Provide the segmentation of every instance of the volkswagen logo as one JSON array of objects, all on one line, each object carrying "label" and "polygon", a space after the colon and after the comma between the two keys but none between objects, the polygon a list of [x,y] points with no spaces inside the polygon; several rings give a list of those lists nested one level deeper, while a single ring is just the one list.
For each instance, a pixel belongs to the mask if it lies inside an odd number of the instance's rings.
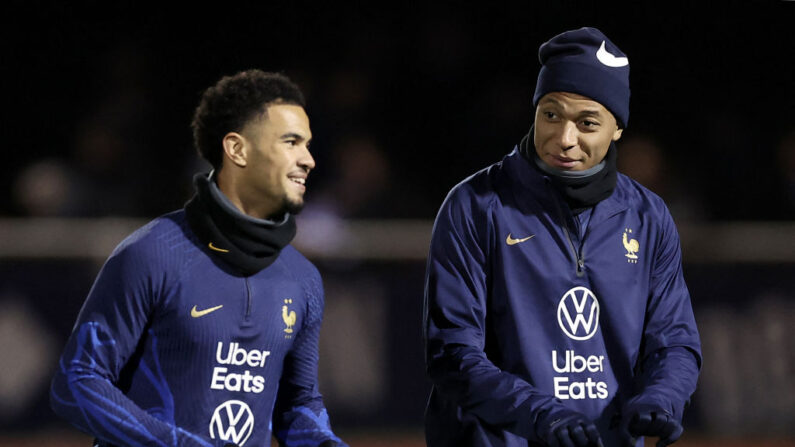
[{"label": "volkswagen logo", "polygon": [[568,290],[561,299],[557,311],[557,317],[560,327],[567,336],[575,340],[586,340],[591,338],[596,332],[598,328],[599,316],[599,304],[594,294],[589,289],[579,286]]},{"label": "volkswagen logo", "polygon": [[253,432],[254,424],[254,419],[253,414],[249,406],[244,402],[237,400],[229,400],[216,408],[211,419],[209,430],[211,438],[224,440],[233,442],[239,446],[243,446]]}]

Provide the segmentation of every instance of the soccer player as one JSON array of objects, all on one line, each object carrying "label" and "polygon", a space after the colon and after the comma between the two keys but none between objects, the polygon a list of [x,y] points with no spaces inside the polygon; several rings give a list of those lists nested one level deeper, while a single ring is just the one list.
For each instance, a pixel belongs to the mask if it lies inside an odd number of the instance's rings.
[{"label": "soccer player", "polygon": [[643,446],[643,436],[659,437],[658,447],[673,443],[682,433],[681,420],[684,406],[695,389],[701,359],[699,338],[682,272],[678,233],[666,206],[658,196],[616,170],[616,146],[629,118],[629,60],[599,29],[583,28],[558,34],[539,48],[540,70],[533,99],[535,118],[529,134],[502,160],[472,175],[453,188],[441,207],[434,226],[426,276],[425,329],[427,371],[433,386],[426,414],[426,438],[429,446]]},{"label": "soccer player", "polygon": [[303,206],[307,177],[316,164],[308,148],[312,137],[301,90],[284,75],[250,69],[224,78],[205,91],[192,121],[195,146],[213,168],[211,173],[195,175],[196,194],[184,208],[157,218],[125,239],[104,264],[85,302],[64,351],[51,388],[51,404],[56,413],[97,438],[97,446],[270,446],[272,433],[285,446],[345,446],[331,430],[317,382],[318,340],[324,303],[321,279],[316,268],[290,245],[296,231],[294,216]]}]

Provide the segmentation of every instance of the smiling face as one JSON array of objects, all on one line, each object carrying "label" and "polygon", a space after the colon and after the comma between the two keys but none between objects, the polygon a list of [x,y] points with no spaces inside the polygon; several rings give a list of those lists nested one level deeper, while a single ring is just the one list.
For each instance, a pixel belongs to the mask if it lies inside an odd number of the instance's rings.
[{"label": "smiling face", "polygon": [[577,171],[586,170],[598,164],[604,159],[611,142],[619,139],[623,130],[619,128],[613,114],[599,103],[581,95],[563,92],[552,92],[545,95],[539,100],[535,117],[534,144],[538,155],[542,161],[555,169]]},{"label": "smiling face", "polygon": [[301,106],[289,104],[273,104],[268,107],[265,113],[250,121],[240,133],[229,133],[225,139],[225,150],[237,173],[235,187],[238,205],[243,212],[257,218],[276,218],[286,212],[297,214],[303,206],[308,174],[315,166],[315,162],[309,150],[309,146],[312,136],[307,115]]}]

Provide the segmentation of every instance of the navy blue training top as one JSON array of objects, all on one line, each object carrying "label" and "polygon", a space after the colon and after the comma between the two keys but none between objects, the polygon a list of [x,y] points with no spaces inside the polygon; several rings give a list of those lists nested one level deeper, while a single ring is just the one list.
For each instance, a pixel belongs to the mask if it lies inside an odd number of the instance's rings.
[{"label": "navy blue training top", "polygon": [[613,422],[623,404],[631,399],[663,409],[678,419],[695,387],[701,361],[700,342],[682,269],[680,244],[676,227],[662,199],[621,173],[611,196],[600,202],[587,215],[573,216],[548,179],[515,149],[501,161],[467,178],[451,190],[435,220],[427,268],[425,296],[425,335],[427,368],[433,387],[426,415],[426,437],[429,446],[531,446],[543,444],[536,426],[539,416],[563,405],[594,420],[606,445],[615,445],[619,438]]},{"label": "navy blue training top", "polygon": [[270,446],[272,431],[283,445],[315,445],[327,439],[341,442],[332,432],[317,384],[318,340],[324,303],[321,279],[315,267],[291,246],[285,247],[272,265],[249,277],[239,276],[218,259],[224,254],[202,246],[189,228],[182,209],[156,219],[124,239],[104,264],[80,313],[63,354],[51,388],[52,409],[80,429],[113,444],[129,446],[222,446],[228,441],[241,446]]}]

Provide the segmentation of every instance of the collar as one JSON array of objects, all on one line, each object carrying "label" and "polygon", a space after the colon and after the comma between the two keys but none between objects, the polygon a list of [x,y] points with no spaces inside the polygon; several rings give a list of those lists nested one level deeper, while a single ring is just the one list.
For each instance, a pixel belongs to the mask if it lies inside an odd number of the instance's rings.
[{"label": "collar", "polygon": [[[546,211],[553,213],[556,206],[567,208],[564,199],[556,190],[552,184],[552,179],[550,175],[537,169],[532,162],[522,155],[518,144],[510,153],[503,158],[502,163],[511,184],[511,189],[515,197],[516,202],[521,204],[527,212],[533,210],[540,206]],[[621,189],[618,181],[612,194],[595,205],[590,220],[592,225],[603,221],[629,208],[630,204],[626,194]],[[553,199],[558,201],[557,206]]]},{"label": "collar", "polygon": [[209,188],[209,192],[212,198],[222,209],[227,214],[236,216],[237,219],[256,225],[260,225],[264,226],[271,225],[282,225],[286,223],[290,216],[287,212],[279,222],[269,219],[259,219],[242,213],[220,189],[217,184],[217,177],[214,169],[207,176],[209,180],[208,184]]},{"label": "collar", "polygon": [[198,174],[193,178],[197,194],[184,206],[188,224],[199,240],[205,252],[211,255],[212,259],[222,261],[244,276],[250,276],[271,265],[278,257],[282,249],[290,243],[296,233],[296,224],[293,216],[286,212],[283,222],[254,218],[239,211],[219,189],[213,180],[211,174]]}]

